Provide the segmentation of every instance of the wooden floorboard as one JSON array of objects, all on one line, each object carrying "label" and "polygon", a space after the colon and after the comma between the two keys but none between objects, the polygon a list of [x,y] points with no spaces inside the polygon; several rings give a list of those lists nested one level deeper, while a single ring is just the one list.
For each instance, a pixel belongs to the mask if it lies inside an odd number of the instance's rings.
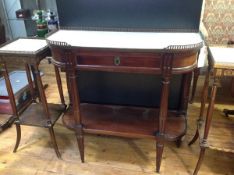
[{"label": "wooden floorboard", "polygon": [[[85,135],[85,163],[81,163],[78,150],[77,144],[74,133],[63,126],[60,118],[55,127],[55,133],[60,151],[62,155],[62,160],[57,159],[56,155],[51,145],[48,129],[33,127],[25,126],[22,127],[22,138],[17,153],[12,153],[15,142],[16,134],[15,127],[13,126],[4,132],[0,134],[0,175],[73,175],[155,175],[155,158],[156,154],[155,147],[155,141],[144,139],[127,139],[116,137],[107,136],[89,135]],[[167,143],[165,147],[163,157],[160,175],[188,175],[192,174],[198,158],[199,150],[199,145],[196,143],[190,147],[186,145],[195,132],[197,116],[199,112],[199,94],[204,77],[200,77],[199,81],[197,94],[194,103],[189,105],[188,130],[186,135],[180,148],[177,148],[174,143]],[[222,175],[220,174],[230,175],[234,174],[234,155],[217,151],[207,150],[206,155],[199,174],[202,175]],[[47,97],[49,102],[59,102],[59,99],[53,73],[47,71],[53,69],[46,65],[45,74],[43,78],[44,83],[49,83],[49,87],[46,91]],[[215,109],[215,120],[226,120],[221,110],[225,107],[233,107],[231,104],[234,100],[229,98],[226,105],[222,97],[217,99],[219,104]],[[64,84],[64,89],[67,101],[67,91]],[[64,74],[63,76],[63,82],[65,82]],[[220,133],[221,138],[224,135]],[[221,92],[220,96],[224,96]]]}]

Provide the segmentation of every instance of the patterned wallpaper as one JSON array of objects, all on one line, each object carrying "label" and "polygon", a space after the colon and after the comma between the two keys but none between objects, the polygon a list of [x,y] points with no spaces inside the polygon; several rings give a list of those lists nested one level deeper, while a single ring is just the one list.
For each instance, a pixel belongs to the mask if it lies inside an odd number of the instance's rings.
[{"label": "patterned wallpaper", "polygon": [[205,3],[205,8],[203,14],[203,23],[207,33],[206,39],[209,44],[227,44],[227,43],[230,39],[234,40],[234,0],[206,0]]}]

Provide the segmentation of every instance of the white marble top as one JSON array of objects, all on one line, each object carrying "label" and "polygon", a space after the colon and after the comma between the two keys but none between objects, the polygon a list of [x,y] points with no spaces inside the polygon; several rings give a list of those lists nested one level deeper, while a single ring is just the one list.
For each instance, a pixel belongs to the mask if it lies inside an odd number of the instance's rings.
[{"label": "white marble top", "polygon": [[202,39],[199,33],[175,33],[147,32],[122,32],[100,31],[92,31],[70,30],[59,30],[47,38],[47,40],[51,41],[64,42],[71,46],[79,47],[108,48],[113,48],[136,49],[162,49],[166,48],[171,45],[187,45],[198,44],[202,42]]},{"label": "white marble top", "polygon": [[36,52],[41,49],[47,46],[47,44],[45,40],[39,39],[24,39],[20,38],[0,48],[0,53],[9,52]]},{"label": "white marble top", "polygon": [[234,48],[230,48],[218,47],[211,47],[209,48],[212,55],[212,58],[214,62],[214,65],[219,65],[230,66],[234,66]]}]

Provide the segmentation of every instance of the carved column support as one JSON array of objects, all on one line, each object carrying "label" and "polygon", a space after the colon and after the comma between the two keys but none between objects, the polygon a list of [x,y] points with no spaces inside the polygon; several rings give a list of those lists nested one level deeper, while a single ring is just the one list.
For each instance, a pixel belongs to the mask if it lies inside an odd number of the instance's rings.
[{"label": "carved column support", "polygon": [[169,87],[172,70],[172,66],[174,54],[169,53],[165,53],[163,56],[161,71],[162,71],[162,85],[161,96],[160,107],[159,118],[159,122],[158,126],[159,130],[156,137],[157,137],[156,150],[156,172],[159,172],[160,170],[162,155],[164,147],[164,138],[166,123],[168,112],[168,105]]},{"label": "carved column support", "polygon": [[70,82],[69,86],[70,86],[68,90],[70,90],[72,104],[72,108],[74,119],[76,123],[77,124],[81,124],[80,106],[79,94],[78,90],[77,81],[76,59],[75,55],[70,50],[66,50],[65,54],[66,60],[67,58],[66,67],[66,72],[69,83]]},{"label": "carved column support", "polygon": [[172,66],[173,60],[174,55],[172,54],[167,53],[163,56],[162,69],[161,67],[162,73],[162,83],[161,98],[160,105],[159,122],[159,135],[163,135],[165,130],[165,126],[167,117],[168,109],[168,105],[169,87],[172,70]]},{"label": "carved column support", "polygon": [[82,121],[80,110],[80,100],[78,88],[77,83],[77,69],[76,71],[77,60],[75,54],[72,53],[72,51],[66,49],[65,56],[67,60],[66,65],[66,72],[69,84],[68,90],[70,91],[72,108],[73,115],[75,123],[75,132],[77,140],[79,150],[80,154],[81,161],[84,162],[84,141]]}]

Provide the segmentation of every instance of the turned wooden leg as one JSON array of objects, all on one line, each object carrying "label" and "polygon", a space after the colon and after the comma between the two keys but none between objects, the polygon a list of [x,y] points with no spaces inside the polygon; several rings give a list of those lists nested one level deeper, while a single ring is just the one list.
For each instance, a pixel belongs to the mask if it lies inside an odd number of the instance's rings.
[{"label": "turned wooden leg", "polygon": [[192,91],[191,96],[189,102],[192,103],[193,103],[195,95],[197,84],[198,79],[200,74],[200,68],[196,68],[193,73],[193,80]]},{"label": "turned wooden leg", "polygon": [[171,75],[173,59],[174,55],[172,54],[168,54],[168,53],[163,56],[162,73],[162,86],[160,104],[159,117],[158,128],[159,128],[158,132],[156,136],[157,141],[156,152],[157,153],[156,158],[156,172],[159,172],[160,170],[162,155],[164,147],[165,135],[165,131],[167,119],[168,111],[168,103],[169,91],[169,87]]},{"label": "turned wooden leg", "polygon": [[79,149],[81,160],[83,163],[84,161],[84,137],[83,132],[82,119],[80,109],[80,100],[78,87],[77,82],[77,75],[78,73],[76,67],[77,63],[76,62],[77,58],[76,57],[73,53],[68,50],[65,54],[65,56],[67,59],[69,63],[67,67],[66,68],[66,72],[68,80],[67,82],[68,88],[69,92],[70,90],[69,96],[71,101],[73,116],[76,125],[75,130],[75,132]]},{"label": "turned wooden leg", "polygon": [[83,164],[84,162],[84,139],[82,125],[78,125],[80,126],[77,126],[76,131],[76,136],[79,150],[81,161]]},{"label": "turned wooden leg", "polygon": [[56,154],[59,159],[61,159],[61,155],[58,149],[58,147],[55,136],[54,132],[53,127],[49,127],[49,131],[52,143]]},{"label": "turned wooden leg", "polygon": [[16,142],[13,152],[15,153],[16,152],[18,147],[20,143],[21,137],[21,128],[20,124],[17,123],[15,124],[16,128],[17,135]]},{"label": "turned wooden leg", "polygon": [[203,146],[200,151],[199,158],[195,169],[193,173],[193,175],[197,175],[199,170],[200,170],[201,165],[203,161],[205,153],[205,149]]}]

